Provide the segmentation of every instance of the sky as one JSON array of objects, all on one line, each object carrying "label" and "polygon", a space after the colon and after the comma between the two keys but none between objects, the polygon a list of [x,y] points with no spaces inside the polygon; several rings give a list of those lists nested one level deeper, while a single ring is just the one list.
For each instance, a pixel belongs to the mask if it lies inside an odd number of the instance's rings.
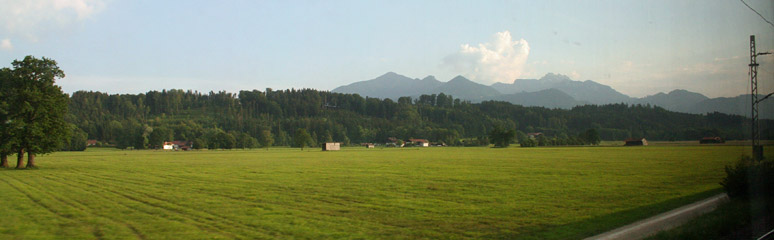
[{"label": "sky", "polygon": [[[196,90],[202,92],[302,88],[330,90],[342,85],[375,78],[387,72],[394,72],[413,78],[423,78],[431,74],[443,82],[460,75],[486,85],[498,82],[510,83],[517,79],[537,79],[548,73],[564,74],[575,80],[591,80],[608,85],[625,94],[638,98],[679,88],[701,93],[711,97],[730,97],[749,92],[749,35],[756,35],[758,52],[774,51],[774,28],[738,0],[572,1],[321,1],[246,1],[44,0],[0,0],[0,67],[10,67],[12,61],[29,55],[54,59],[67,76],[56,82],[68,93],[83,90],[117,93],[141,93],[153,90],[171,89]],[[774,56],[760,56],[759,86],[761,94],[774,91]],[[768,20],[774,20],[774,3],[769,0],[744,0]]]}]

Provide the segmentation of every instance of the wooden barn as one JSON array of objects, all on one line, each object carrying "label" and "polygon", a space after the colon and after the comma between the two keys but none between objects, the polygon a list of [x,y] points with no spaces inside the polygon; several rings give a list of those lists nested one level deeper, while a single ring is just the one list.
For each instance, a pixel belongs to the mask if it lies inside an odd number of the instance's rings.
[{"label": "wooden barn", "polygon": [[724,143],[724,141],[722,138],[718,137],[705,137],[701,139],[700,139],[699,143],[702,144],[715,144]]},{"label": "wooden barn", "polygon": [[322,150],[325,151],[336,151],[340,150],[340,143],[338,142],[327,142],[322,145]]},{"label": "wooden barn", "polygon": [[624,146],[647,146],[648,144],[647,140],[644,138],[629,138],[623,141],[625,142]]}]

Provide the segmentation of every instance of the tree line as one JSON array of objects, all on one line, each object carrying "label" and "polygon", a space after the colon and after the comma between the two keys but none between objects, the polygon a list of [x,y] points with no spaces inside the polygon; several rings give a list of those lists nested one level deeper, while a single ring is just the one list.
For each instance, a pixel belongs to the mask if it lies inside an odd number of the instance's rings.
[{"label": "tree line", "polygon": [[[526,107],[505,102],[491,101],[472,103],[444,94],[421,95],[417,98],[401,97],[396,101],[309,89],[267,90],[242,91],[238,93],[220,92],[205,93],[173,89],[136,94],[114,94],[86,91],[75,92],[70,98],[68,120],[91,139],[122,148],[142,149],[159,147],[165,141],[180,140],[193,142],[193,148],[244,148],[278,146],[298,146],[295,136],[298,129],[303,129],[310,137],[303,141],[305,146],[315,146],[321,143],[333,141],[349,144],[366,143],[383,143],[391,136],[399,139],[420,138],[449,145],[488,145],[496,129],[513,130],[512,142],[526,142],[533,139],[535,146],[593,144],[601,140],[621,140],[631,137],[643,137],[653,140],[696,140],[708,136],[719,136],[729,140],[746,138],[749,121],[744,117],[719,113],[711,113],[703,115],[671,112],[657,106],[620,104],[578,106],[569,110]],[[772,121],[763,120],[764,138],[772,139]],[[542,132],[537,139],[525,138],[526,133]]]}]

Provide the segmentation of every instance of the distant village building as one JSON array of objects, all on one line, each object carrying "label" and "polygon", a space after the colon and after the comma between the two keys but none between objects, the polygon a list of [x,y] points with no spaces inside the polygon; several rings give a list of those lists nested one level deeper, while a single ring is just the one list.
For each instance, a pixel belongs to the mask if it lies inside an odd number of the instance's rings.
[{"label": "distant village building", "polygon": [[389,137],[388,136],[387,141],[385,144],[386,147],[403,147],[404,145],[404,143],[401,143],[397,138],[393,137]]},{"label": "distant village building", "polygon": [[411,144],[422,147],[429,147],[429,141],[425,139],[410,139],[407,141],[412,143]]},{"label": "distant village building", "polygon": [[87,147],[90,146],[96,146],[97,142],[97,140],[91,139],[89,140],[87,140],[86,143],[87,143]]},{"label": "distant village building", "polygon": [[369,148],[374,148],[375,146],[375,144],[371,143],[365,143],[364,145],[365,147],[371,149]]},{"label": "distant village building", "polygon": [[527,135],[529,138],[529,139],[533,140],[537,139],[538,136],[543,135],[541,132],[537,132],[533,133],[527,133]]},{"label": "distant village building", "polygon": [[644,138],[629,138],[625,140],[624,139],[625,143],[624,146],[647,146],[648,144],[647,140]]},{"label": "distant village building", "polygon": [[322,149],[324,151],[336,151],[340,150],[340,143],[338,142],[325,142],[327,143],[323,144]]},{"label": "distant village building", "polygon": [[169,142],[164,142],[162,149],[167,150],[182,150],[186,151],[191,149],[191,145],[190,142],[184,141],[173,141]]},{"label": "distant village building", "polygon": [[705,137],[701,139],[700,139],[699,143],[702,144],[711,144],[724,143],[724,141],[722,138],[718,137]]}]

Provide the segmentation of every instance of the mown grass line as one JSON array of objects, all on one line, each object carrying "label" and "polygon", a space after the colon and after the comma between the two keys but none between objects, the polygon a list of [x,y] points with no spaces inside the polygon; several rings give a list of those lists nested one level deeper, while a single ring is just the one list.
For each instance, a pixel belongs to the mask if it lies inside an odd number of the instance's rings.
[{"label": "mown grass line", "polygon": [[[105,186],[131,194],[137,197],[151,199],[158,203],[150,204],[156,206],[160,203],[165,203],[161,205],[170,205],[168,206],[158,206],[177,213],[187,215],[193,218],[201,219],[205,219],[211,222],[215,225],[219,226],[219,229],[226,229],[226,227],[241,227],[240,231],[253,233],[263,237],[270,237],[269,233],[282,233],[277,229],[273,229],[266,225],[249,224],[243,223],[229,218],[225,216],[201,207],[183,205],[178,203],[182,199],[166,199],[152,193],[136,190],[143,186],[147,186],[140,183],[135,183],[138,188],[130,187],[126,187],[122,185],[110,184],[105,184]],[[217,194],[198,192],[203,196],[207,196],[214,202],[219,202],[223,203],[223,201],[212,199],[210,197]],[[187,198],[196,199],[199,197],[194,197],[193,194],[187,194]],[[255,230],[258,229],[263,229],[267,232],[260,232]],[[244,236],[251,236],[249,233]]]},{"label": "mown grass line", "polygon": [[[677,199],[718,188],[723,166],[733,161],[742,149],[735,147],[691,147],[596,148],[518,148],[496,149],[483,148],[347,149],[338,152],[302,151],[290,149],[182,152],[142,151],[114,151],[54,154],[40,157],[41,170],[32,171],[0,171],[0,178],[7,174],[16,175],[33,185],[48,185],[35,191],[47,192],[76,206],[93,205],[84,211],[93,211],[132,223],[148,238],[288,238],[310,239],[331,238],[486,238],[491,237],[559,239],[580,238],[591,228],[600,229],[626,223],[628,218],[608,217],[617,213],[631,211],[626,216],[638,215],[635,209]],[[75,221],[86,226],[94,222],[108,234],[118,226],[129,238],[134,235],[120,224],[78,211]],[[0,225],[0,236],[19,236],[20,231]],[[93,236],[88,229],[81,234],[76,226],[61,236]],[[62,204],[57,209],[72,208],[53,199],[46,204]],[[16,214],[27,210],[11,211],[0,209],[0,213]],[[31,222],[17,226],[36,226]],[[57,231],[54,227],[40,231]]]},{"label": "mown grass line", "polygon": [[[182,226],[189,226],[193,222],[197,222],[192,219],[186,218],[189,221],[183,221],[180,219],[172,217],[178,215],[177,213],[173,214],[161,214],[164,213],[157,210],[161,209],[166,211],[166,209],[150,205],[143,201],[139,201],[135,198],[126,198],[127,194],[122,194],[116,191],[104,187],[104,182],[100,182],[101,185],[85,182],[82,180],[78,180],[76,176],[72,178],[59,178],[59,182],[65,180],[70,181],[69,184],[80,184],[83,186],[75,189],[91,193],[95,196],[98,196],[103,198],[109,202],[122,206],[131,212],[139,211],[151,217],[158,218],[162,218],[170,221],[182,223]],[[205,224],[203,227],[201,224],[193,224],[202,230],[207,230],[213,233],[219,233]],[[107,197],[111,194],[118,197],[116,198]],[[47,177],[56,181],[51,175]],[[117,210],[112,207],[109,208],[112,210]],[[125,203],[124,201],[136,204]],[[121,215],[125,217],[127,215]]]},{"label": "mown grass line", "polygon": [[[74,189],[67,184],[60,182],[53,181],[45,182],[39,182],[35,185],[16,179],[18,182],[28,186],[24,189],[35,189],[46,190],[44,191],[38,191],[41,195],[46,196],[46,199],[51,200],[55,200],[55,202],[64,204],[68,207],[82,213],[79,218],[87,218],[93,215],[106,220],[116,223],[125,227],[130,230],[138,239],[143,239],[147,238],[131,224],[127,222],[89,209],[88,204],[79,201],[73,198],[68,198],[61,195],[53,194],[56,192],[63,192],[62,190],[69,188]],[[91,226],[94,230],[95,235],[98,239],[107,234],[103,232],[99,226],[101,224],[91,223]],[[120,231],[112,234],[113,235],[121,235]],[[33,181],[38,179],[30,179]],[[45,179],[47,176],[43,176]],[[71,193],[71,191],[65,191]]]},{"label": "mown grass line", "polygon": [[[44,200],[45,198],[36,197],[34,192],[25,190],[21,187],[16,185],[21,184],[21,181],[13,178],[8,178],[4,179],[0,179],[16,191],[22,194],[33,203],[37,206],[39,206],[46,211],[61,219],[66,220],[65,228],[61,228],[57,230],[57,234],[67,235],[70,229],[68,228],[73,228],[77,227],[82,226],[72,214],[56,208],[54,204],[45,203]],[[94,234],[94,231],[88,231],[92,234]],[[10,180],[18,184],[13,184]],[[94,237],[100,238],[96,234]]]},{"label": "mown grass line", "polygon": [[[151,216],[161,217],[171,221],[175,221],[183,224],[196,226],[197,228],[211,233],[215,233],[230,238],[237,238],[228,226],[213,220],[212,216],[207,216],[203,214],[191,214],[191,211],[187,211],[173,204],[166,200],[160,200],[156,198],[149,197],[149,195],[141,194],[153,200],[143,199],[143,196],[135,196],[128,193],[142,194],[137,191],[131,191],[127,188],[119,187],[115,185],[100,181],[100,185],[94,184],[71,178],[67,180],[87,186],[83,190],[90,191],[94,191],[86,189],[103,189],[105,192],[92,192],[104,194],[109,193],[124,199],[139,203],[150,209],[144,210],[141,208],[124,205],[124,206],[132,209],[139,210]],[[121,204],[120,202],[109,197],[114,203]],[[172,214],[160,214],[159,210],[170,213]]]},{"label": "mown grass line", "polygon": [[[348,218],[344,218],[335,214],[328,209],[324,209],[316,211],[308,206],[289,207],[287,201],[282,208],[286,209],[282,212],[288,212],[295,216],[294,218],[303,218],[313,220],[322,223],[329,223],[332,221],[340,222],[345,221],[353,222],[354,220]],[[106,180],[110,180],[110,178],[101,178],[87,174],[79,173],[80,176],[92,177],[101,182],[106,186],[128,192],[132,192],[143,195],[150,198],[165,202],[169,200],[156,197],[147,193],[135,191],[135,187],[128,188],[123,186],[116,185],[105,183]],[[266,228],[273,225],[272,223],[252,224],[240,224],[246,227],[259,228]],[[148,184],[131,180],[127,181],[124,179],[123,183],[129,183],[135,185],[137,188],[150,186]],[[249,207],[250,204],[254,204],[261,199],[248,200],[242,199],[238,199],[237,200],[246,204],[241,207]],[[287,232],[279,228],[267,229],[278,235],[293,233],[291,232]],[[209,211],[201,209],[197,209],[199,210],[228,221],[228,217]],[[196,191],[197,192],[208,197],[214,196],[224,196],[224,195],[213,192],[206,193],[200,190]],[[376,229],[382,229],[388,226],[382,225],[370,227]],[[187,194],[189,199],[190,198],[196,199],[197,197]],[[187,208],[187,206],[179,205],[180,208]],[[333,217],[340,219],[329,219]],[[232,197],[226,197],[232,199],[236,199]],[[289,210],[294,209],[293,212]],[[281,208],[279,207],[272,207],[275,208]]]}]

